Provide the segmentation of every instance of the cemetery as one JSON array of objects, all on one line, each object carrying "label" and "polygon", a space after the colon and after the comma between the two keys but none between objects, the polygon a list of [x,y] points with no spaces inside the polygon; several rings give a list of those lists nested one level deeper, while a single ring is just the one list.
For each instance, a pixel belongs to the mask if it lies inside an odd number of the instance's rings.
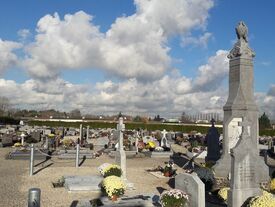
[{"label": "cemetery", "polygon": [[229,63],[229,92],[227,101],[223,108],[223,130],[216,128],[216,120],[212,118],[211,126],[201,131],[173,129],[167,125],[162,125],[160,129],[149,129],[141,128],[125,123],[121,112],[116,119],[116,124],[105,127],[93,127],[86,123],[73,123],[78,126],[54,126],[29,124],[21,122],[17,125],[0,125],[0,163],[1,187],[6,189],[5,194],[1,197],[0,206],[27,206],[31,207],[42,206],[94,207],[98,206],[115,207],[252,207],[264,206],[269,207],[275,207],[275,136],[259,136],[259,126],[258,122],[259,112],[254,96],[254,71],[253,60],[255,53],[250,47],[248,40],[248,28],[242,20],[236,27],[237,39],[228,55]]}]

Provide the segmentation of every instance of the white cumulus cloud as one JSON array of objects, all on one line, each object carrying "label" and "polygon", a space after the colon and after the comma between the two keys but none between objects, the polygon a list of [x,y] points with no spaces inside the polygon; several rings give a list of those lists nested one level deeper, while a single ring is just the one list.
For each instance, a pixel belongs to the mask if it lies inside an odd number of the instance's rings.
[{"label": "white cumulus cloud", "polygon": [[18,58],[14,52],[14,50],[19,49],[22,45],[16,42],[10,41],[5,41],[1,39],[0,40],[0,75],[3,74],[4,71],[10,67],[15,66],[18,62]]},{"label": "white cumulus cloud", "polygon": [[58,77],[61,71],[67,69],[79,69],[83,68],[100,69],[109,74],[122,78],[135,78],[139,80],[154,80],[162,77],[170,67],[171,63],[171,58],[168,53],[170,49],[167,42],[169,38],[175,35],[183,35],[196,28],[203,28],[206,26],[209,9],[213,7],[213,0],[198,0],[194,1],[178,0],[135,0],[136,12],[130,16],[125,16],[117,18],[106,33],[100,32],[99,27],[93,23],[93,16],[81,11],[74,14],[66,14],[62,20],[56,12],[54,15],[47,15],[41,18],[37,24],[35,41],[26,47],[28,58],[25,60],[24,65],[32,77],[37,79],[49,79]]}]

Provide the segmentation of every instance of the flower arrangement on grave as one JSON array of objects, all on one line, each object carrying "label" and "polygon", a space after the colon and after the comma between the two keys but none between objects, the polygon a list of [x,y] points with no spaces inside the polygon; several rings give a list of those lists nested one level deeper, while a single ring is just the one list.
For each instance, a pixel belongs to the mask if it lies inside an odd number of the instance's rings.
[{"label": "flower arrangement on grave", "polygon": [[146,144],[146,148],[155,148],[156,146],[155,142],[151,141],[150,141]]},{"label": "flower arrangement on grave", "polygon": [[173,173],[174,175],[176,170],[173,168],[174,164],[172,161],[169,161],[163,169],[163,172],[164,176],[169,177],[173,175]]},{"label": "flower arrangement on grave", "polygon": [[71,146],[72,146],[73,142],[73,140],[69,139],[64,139],[61,141],[66,149],[67,148]]},{"label": "flower arrangement on grave", "polygon": [[205,185],[205,189],[206,191],[210,191],[211,190],[213,186],[215,181],[214,173],[211,169],[204,167],[200,167],[202,168],[198,168],[194,170],[198,176],[202,181]]},{"label": "flower arrangement on grave", "polygon": [[273,178],[270,182],[269,184],[270,192],[275,193],[275,178]]},{"label": "flower arrangement on grave", "polygon": [[164,150],[165,149],[159,146],[155,148],[155,151],[159,152],[163,152]]},{"label": "flower arrangement on grave", "polygon": [[115,199],[113,198],[118,197],[122,195],[123,195],[126,189],[126,187],[121,178],[116,176],[109,176],[105,178],[104,178],[101,184],[102,191],[107,194],[107,196],[111,199]]},{"label": "flower arrangement on grave", "polygon": [[145,148],[145,145],[143,141],[139,141],[137,145],[138,149],[138,151],[142,152],[141,151]]},{"label": "flower arrangement on grave", "polygon": [[263,191],[263,195],[259,196],[256,196],[251,199],[248,204],[247,207],[274,207],[275,205],[275,199],[272,194],[265,191]]},{"label": "flower arrangement on grave", "polygon": [[230,188],[226,187],[222,188],[218,191],[218,197],[222,199],[223,201],[227,201],[228,197],[228,192]]},{"label": "flower arrangement on grave", "polygon": [[52,183],[54,188],[60,187],[64,187],[65,181],[65,179],[63,175],[62,177],[57,180],[57,182],[54,182]]},{"label": "flower arrangement on grave", "polygon": [[178,189],[172,189],[168,191],[165,191],[161,194],[160,201],[163,207],[184,207],[186,202],[188,202],[189,198],[188,194],[183,191],[182,191]]},{"label": "flower arrangement on grave", "polygon": [[146,144],[145,148],[150,150],[153,151],[156,147],[156,146],[155,142],[151,141],[150,141]]},{"label": "flower arrangement on grave", "polygon": [[14,144],[13,147],[22,147],[22,144],[18,142]]},{"label": "flower arrangement on grave", "polygon": [[121,177],[122,173],[122,171],[120,167],[120,166],[114,164],[110,164],[112,165],[109,165],[103,169],[102,173],[105,178],[109,176],[114,176]]}]

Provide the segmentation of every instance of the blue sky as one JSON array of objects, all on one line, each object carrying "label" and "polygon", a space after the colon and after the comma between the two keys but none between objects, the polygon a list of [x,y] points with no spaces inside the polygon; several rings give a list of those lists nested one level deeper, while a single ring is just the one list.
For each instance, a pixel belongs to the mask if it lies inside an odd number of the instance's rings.
[{"label": "blue sky", "polygon": [[[119,63],[117,67],[108,63],[93,63],[82,64],[70,63],[62,64],[58,62],[43,63],[47,70],[54,75],[36,77],[32,72],[41,73],[35,69],[42,65],[32,65],[37,63],[37,53],[48,52],[36,39],[38,35],[43,33],[37,31],[39,21],[49,14],[54,18],[54,13],[58,13],[60,22],[65,22],[64,15],[70,14],[74,17],[79,10],[85,13],[79,17],[84,23],[86,16],[94,16],[90,24],[99,28],[97,35],[108,36],[109,32],[121,35],[123,30],[121,27],[125,25],[116,22],[119,18],[127,21],[127,31],[138,26],[131,27],[139,17],[144,17],[150,19],[147,15],[159,15],[158,11],[166,13],[173,12],[173,4],[165,12],[159,5],[151,3],[147,4],[148,0],[137,0],[135,5],[131,0],[102,0],[98,1],[92,0],[65,0],[53,1],[47,0],[41,1],[29,0],[25,1],[19,0],[1,1],[0,14],[0,40],[20,43],[22,47],[11,52],[17,56],[17,62],[23,62],[27,59],[33,61],[31,66],[23,64],[9,64],[3,70],[2,75],[3,81],[12,80],[20,86],[30,80],[36,80],[34,90],[40,89],[34,92],[40,97],[37,93],[42,91],[50,95],[49,88],[41,90],[41,83],[49,76],[51,80],[58,78],[77,87],[94,87],[96,92],[89,88],[89,92],[95,96],[104,92],[113,95],[107,89],[98,89],[97,86],[110,81],[118,87],[129,82],[130,79],[137,79],[137,85],[142,84],[148,86],[146,92],[149,86],[147,76],[153,82],[161,80],[167,75],[173,82],[173,71],[177,70],[177,79],[184,79],[184,83],[193,82],[180,92],[188,94],[193,90],[196,79],[201,80],[202,73],[197,68],[207,65],[212,57],[217,56],[216,52],[220,50],[230,50],[236,38],[234,29],[239,20],[244,20],[249,28],[249,44],[256,51],[255,66],[255,90],[262,99],[266,92],[273,91],[275,72],[274,66],[275,62],[275,55],[274,51],[275,45],[274,35],[275,33],[274,14],[275,2],[271,0],[266,0],[263,4],[261,1],[237,0],[209,0],[207,5],[198,4],[201,9],[201,14],[196,14],[197,11],[183,10],[183,16],[186,15],[185,19],[175,20],[175,25],[164,25],[166,14],[161,17],[157,16],[161,21],[156,20],[165,33],[167,28],[172,30],[171,34],[163,35],[160,44],[164,50],[170,48],[168,52],[162,51],[169,60],[160,59],[162,67],[154,73],[149,71],[135,71],[128,73],[119,69],[125,62]],[[218,84],[215,89],[222,88],[227,91],[227,76],[225,72],[216,76],[223,80],[219,83],[212,79],[208,84]],[[193,16],[200,19],[201,23],[190,26],[175,26],[186,20],[186,16],[192,21]],[[148,112],[154,108],[153,104],[145,107],[142,103],[134,107],[137,112]],[[52,107],[63,108],[61,101],[52,105],[45,100],[43,107]],[[17,32],[24,29],[28,31],[28,35],[23,41]],[[161,54],[145,63],[156,61],[152,64],[152,68],[159,64],[157,58],[164,56]],[[69,109],[80,107],[87,112],[87,107],[80,103],[73,106],[65,106]],[[173,0],[173,3],[184,7],[184,0]],[[143,5],[152,7],[154,12],[144,9]],[[208,36],[204,41],[200,42],[199,37]],[[134,65],[137,63],[130,59],[128,65]],[[163,106],[159,106],[161,111],[168,110]],[[208,96],[214,97],[213,89]],[[216,91],[218,97],[224,92]],[[27,50],[37,43],[32,51]],[[174,102],[175,114],[178,109]],[[201,107],[200,111],[209,111]],[[176,93],[169,98],[175,98]],[[116,31],[112,26],[117,26]],[[159,1],[160,5],[165,1]],[[100,55],[92,58],[100,58]],[[93,52],[96,50],[86,49]],[[133,47],[138,47],[135,43]],[[39,56],[39,60],[44,59]],[[271,114],[275,111],[271,109]],[[192,9],[199,6],[195,5]],[[48,23],[44,20],[43,24]],[[152,56],[148,55],[145,59]],[[74,29],[77,30],[77,24]]]}]

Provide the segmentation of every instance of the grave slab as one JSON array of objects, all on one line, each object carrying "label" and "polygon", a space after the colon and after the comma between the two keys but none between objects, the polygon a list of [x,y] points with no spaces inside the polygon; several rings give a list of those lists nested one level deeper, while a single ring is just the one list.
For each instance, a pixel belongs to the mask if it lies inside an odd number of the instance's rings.
[{"label": "grave slab", "polygon": [[71,192],[82,191],[87,191],[100,192],[101,190],[100,186],[99,185],[101,182],[103,178],[100,176],[64,176],[65,178],[65,183],[64,185],[67,190]]}]

